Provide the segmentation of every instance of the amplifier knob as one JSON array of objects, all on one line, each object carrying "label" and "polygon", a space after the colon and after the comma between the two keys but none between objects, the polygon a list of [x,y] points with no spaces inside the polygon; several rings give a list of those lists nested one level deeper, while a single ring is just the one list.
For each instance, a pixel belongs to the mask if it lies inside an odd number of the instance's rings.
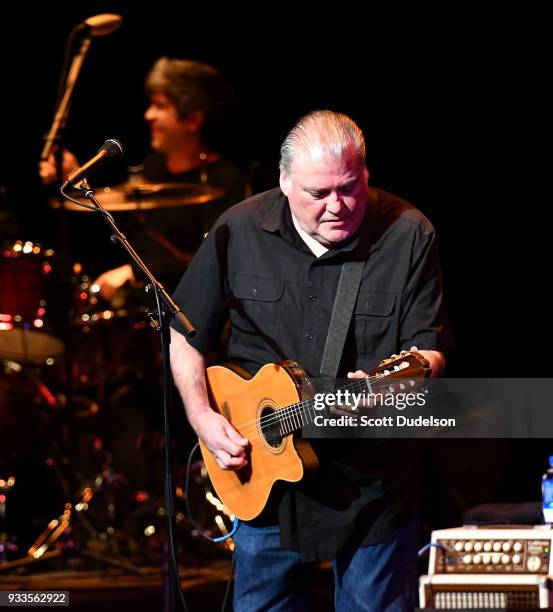
[{"label": "amplifier knob", "polygon": [[500,555],[497,553],[496,553],[492,555],[492,563],[495,564],[499,564],[500,560]]},{"label": "amplifier knob", "polygon": [[523,548],[523,546],[521,542],[515,542],[513,546],[513,550],[516,552],[520,552]]},{"label": "amplifier knob", "polygon": [[463,563],[467,565],[472,563],[472,555],[468,554],[467,554],[463,556]]},{"label": "amplifier knob", "polygon": [[464,550],[467,552],[471,552],[473,549],[473,543],[469,541],[467,542],[466,542],[464,546]]},{"label": "amplifier knob", "polygon": [[539,570],[541,566],[541,559],[536,556],[532,556],[528,558],[527,563],[527,569],[530,571],[535,572]]},{"label": "amplifier knob", "polygon": [[502,546],[502,550],[505,552],[509,552],[511,548],[511,543],[509,542],[504,542]]},{"label": "amplifier knob", "polygon": [[501,560],[502,564],[506,565],[507,564],[511,561],[510,555],[504,554],[503,556],[502,554]]},{"label": "amplifier knob", "polygon": [[481,556],[479,554],[475,554],[473,558],[473,563],[477,565],[481,563]]},{"label": "amplifier knob", "polygon": [[482,556],[482,560],[484,564],[489,564],[491,560],[491,555],[486,553],[485,552]]},{"label": "amplifier knob", "polygon": [[501,547],[502,548],[501,542],[494,542],[493,547],[493,551],[497,552],[501,551]]},{"label": "amplifier knob", "polygon": [[463,546],[464,547],[462,542],[458,541],[459,542],[456,542],[454,547],[457,552],[459,552],[463,550]]},{"label": "amplifier knob", "polygon": [[520,564],[521,560],[522,560],[521,555],[517,554],[514,554],[512,560],[514,565],[516,565]]},{"label": "amplifier knob", "polygon": [[482,542],[475,542],[474,546],[474,550],[477,552],[480,552],[482,549]]},{"label": "amplifier knob", "polygon": [[492,550],[492,543],[488,541],[484,543],[483,548],[484,551],[489,552]]}]

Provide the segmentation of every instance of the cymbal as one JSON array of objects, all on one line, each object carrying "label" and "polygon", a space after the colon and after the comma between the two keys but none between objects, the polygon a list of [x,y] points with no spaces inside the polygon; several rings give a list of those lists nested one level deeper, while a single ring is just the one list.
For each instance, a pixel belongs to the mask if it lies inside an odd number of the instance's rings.
[{"label": "cymbal", "polygon": [[[105,187],[96,189],[96,197],[106,210],[112,212],[118,212],[156,209],[205,204],[212,202],[221,198],[225,192],[221,188],[205,184],[183,183],[161,183],[157,184],[139,183],[127,183],[114,187]],[[93,212],[70,201],[65,201],[65,208],[70,211]],[[49,201],[51,207],[56,208],[60,207],[58,198]],[[81,198],[75,198],[82,202],[90,204],[88,200]]]},{"label": "cymbal", "polygon": [[14,329],[0,331],[0,357],[25,362],[39,363],[43,362],[48,358],[58,358],[64,353],[64,346],[62,341],[45,333],[32,330],[27,330],[19,328],[12,328]]}]

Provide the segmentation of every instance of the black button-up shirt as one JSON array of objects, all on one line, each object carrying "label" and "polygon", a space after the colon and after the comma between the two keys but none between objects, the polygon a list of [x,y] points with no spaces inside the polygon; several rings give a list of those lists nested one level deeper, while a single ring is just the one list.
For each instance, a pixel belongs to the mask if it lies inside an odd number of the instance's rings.
[{"label": "black button-up shirt", "polygon": [[[447,350],[451,344],[443,310],[441,274],[433,228],[428,220],[410,204],[381,190],[371,188],[365,220],[355,236],[316,258],[294,228],[287,199],[278,188],[255,196],[224,212],[203,243],[173,296],[198,331],[189,343],[205,355],[215,347],[227,318],[231,323],[226,359],[254,375],[263,364],[290,358],[300,363],[312,377],[318,375],[343,262],[353,259],[365,260],[361,284],[339,372],[342,377],[350,370],[371,370],[385,357],[416,345],[419,349]],[[417,509],[416,442],[405,440],[317,440],[312,442],[321,462],[317,474],[295,486],[281,486],[259,522],[280,520],[282,545],[300,551],[305,560],[334,558],[337,554],[386,539]],[[177,322],[172,327],[183,333]]]}]

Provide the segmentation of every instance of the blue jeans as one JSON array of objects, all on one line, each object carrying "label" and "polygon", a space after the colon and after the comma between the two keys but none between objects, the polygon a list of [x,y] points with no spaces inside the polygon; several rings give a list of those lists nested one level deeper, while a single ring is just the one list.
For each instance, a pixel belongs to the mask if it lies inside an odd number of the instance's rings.
[{"label": "blue jeans", "polygon": [[[335,608],[337,612],[371,611],[376,612],[413,612],[416,600],[416,559],[418,539],[418,520],[412,520],[392,538],[380,543],[358,549],[354,554],[333,560],[335,591]],[[251,527],[243,522],[235,536],[235,563],[234,612],[279,611],[306,611],[312,564],[302,563],[300,554],[280,547],[279,526],[263,527]]]}]

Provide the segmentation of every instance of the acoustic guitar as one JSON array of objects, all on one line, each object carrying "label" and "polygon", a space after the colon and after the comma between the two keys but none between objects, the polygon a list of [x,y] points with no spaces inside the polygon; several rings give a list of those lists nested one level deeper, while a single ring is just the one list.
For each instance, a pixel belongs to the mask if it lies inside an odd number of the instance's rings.
[{"label": "acoustic guitar", "polygon": [[[311,381],[299,363],[288,361],[266,364],[253,377],[236,366],[212,366],[207,369],[207,386],[212,407],[232,423],[239,433],[250,441],[247,450],[248,465],[236,471],[222,469],[208,449],[200,442],[202,455],[215,491],[230,513],[243,520],[250,520],[259,515],[264,508],[274,484],[278,481],[299,482],[307,472],[317,468],[318,460],[310,444],[298,436],[302,426],[312,422],[315,415],[321,413],[315,407]],[[365,378],[349,380],[347,386],[351,393],[376,392],[380,389],[389,392],[400,391],[393,386],[394,379],[401,379],[402,389],[405,381],[418,381],[430,375],[429,363],[419,353],[406,351],[385,360]]]}]

